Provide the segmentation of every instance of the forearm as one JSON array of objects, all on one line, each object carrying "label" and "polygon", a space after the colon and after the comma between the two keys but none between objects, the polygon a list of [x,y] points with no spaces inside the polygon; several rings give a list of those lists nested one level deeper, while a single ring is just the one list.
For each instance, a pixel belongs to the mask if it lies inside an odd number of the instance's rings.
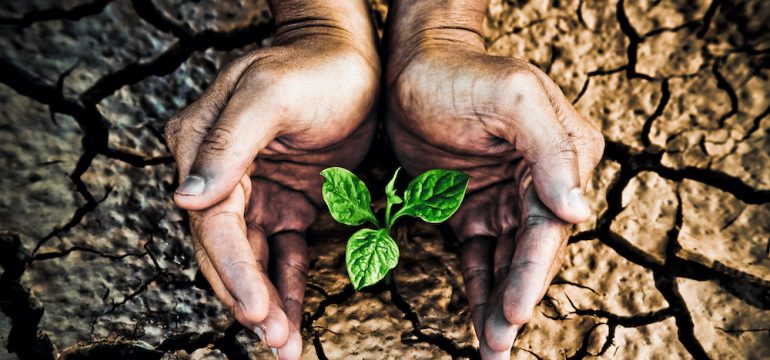
[{"label": "forearm", "polygon": [[389,59],[402,59],[422,47],[449,43],[462,45],[477,49],[484,49],[484,42],[480,32],[488,0],[394,0],[390,8],[388,29],[386,37],[386,46],[390,50],[388,54]]},{"label": "forearm", "polygon": [[376,51],[376,34],[368,12],[368,8],[365,0],[270,0],[269,4],[277,27],[275,43],[279,45],[316,37],[320,35],[331,40],[340,40],[352,45],[368,53]]}]

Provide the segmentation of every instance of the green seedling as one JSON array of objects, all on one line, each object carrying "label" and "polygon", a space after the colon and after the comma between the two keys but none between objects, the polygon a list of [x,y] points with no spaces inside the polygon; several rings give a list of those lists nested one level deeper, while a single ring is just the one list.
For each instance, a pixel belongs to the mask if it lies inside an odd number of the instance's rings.
[{"label": "green seedling", "polygon": [[[371,195],[365,184],[349,170],[338,167],[324,169],[321,174],[325,179],[322,189],[323,198],[335,220],[346,225],[357,226],[367,222],[371,223],[376,229],[362,229],[354,233],[349,239],[346,246],[346,265],[349,278],[357,291],[364,287],[377,283],[398,264],[399,248],[389,233],[396,219],[406,215],[416,217],[430,223],[440,223],[445,221],[455,213],[463,200],[470,177],[461,171],[433,169],[418,176],[410,182],[402,197],[396,193],[395,183],[400,167],[385,187],[386,203],[384,223],[380,223],[371,209]],[[401,206],[391,217],[394,205]]]}]

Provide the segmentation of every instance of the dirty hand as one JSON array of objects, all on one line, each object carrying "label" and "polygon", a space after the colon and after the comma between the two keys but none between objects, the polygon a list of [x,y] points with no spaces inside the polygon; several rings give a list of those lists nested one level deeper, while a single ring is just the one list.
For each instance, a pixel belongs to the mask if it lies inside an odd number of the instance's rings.
[{"label": "dirty hand", "polygon": [[189,211],[192,236],[196,257],[201,270],[219,298],[241,324],[253,331],[283,359],[298,359],[302,350],[300,326],[308,263],[304,232],[316,216],[316,209],[322,205],[320,170],[330,166],[352,168],[358,165],[370,145],[376,122],[370,114],[375,103],[379,80],[379,66],[374,44],[374,36],[363,1],[345,2],[330,13],[316,1],[296,15],[297,4],[284,0],[272,6],[278,30],[272,47],[247,53],[226,66],[200,98],[171,119],[166,126],[166,139],[178,165],[180,184],[173,197],[177,205]]},{"label": "dirty hand", "polygon": [[603,151],[603,139],[599,131],[576,112],[557,86],[540,70],[522,60],[486,55],[482,38],[478,35],[485,6],[484,1],[461,1],[448,5],[439,0],[417,2],[396,1],[390,10],[393,21],[387,45],[390,49],[385,78],[388,103],[386,127],[395,152],[404,168],[413,176],[431,168],[459,169],[472,176],[463,206],[449,221],[463,245],[462,264],[468,299],[483,359],[507,359],[519,328],[530,319],[534,307],[539,302],[559,268],[572,224],[587,220],[591,213],[582,192]]}]

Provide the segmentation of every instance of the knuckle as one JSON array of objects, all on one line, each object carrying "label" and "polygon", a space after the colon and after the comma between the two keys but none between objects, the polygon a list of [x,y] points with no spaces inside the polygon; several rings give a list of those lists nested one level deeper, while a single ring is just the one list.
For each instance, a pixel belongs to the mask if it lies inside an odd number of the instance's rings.
[{"label": "knuckle", "polygon": [[199,138],[202,138],[206,136],[211,128],[209,124],[205,122],[200,122],[194,121],[189,124],[188,129]]},{"label": "knuckle", "polygon": [[210,129],[201,143],[199,150],[202,153],[208,155],[220,155],[226,152],[231,147],[233,138],[232,131],[227,128],[218,126]]},{"label": "knuckle", "polygon": [[511,71],[510,70],[506,76],[507,91],[508,89],[510,95],[514,95],[514,99],[519,99],[524,100],[534,90],[538,90],[542,87],[539,79],[535,73],[525,66],[514,66]]},{"label": "knuckle", "polygon": [[545,75],[541,69],[536,65],[528,61],[522,61],[527,70],[532,74],[536,76],[538,75],[536,74],[541,74]]},{"label": "knuckle", "polygon": [[181,129],[181,118],[175,115],[170,119],[167,122],[164,127],[163,132],[164,138],[166,142],[169,146],[173,148],[177,142],[177,138]]},{"label": "knuckle", "polygon": [[513,324],[517,325],[521,325],[527,322],[531,319],[533,312],[533,308],[522,303],[517,300],[512,300],[508,301],[503,301],[503,313],[507,321]]},{"label": "knuckle", "polygon": [[254,271],[258,271],[255,263],[248,261],[244,259],[237,259],[230,261],[225,262],[222,265],[222,269],[229,273],[235,274],[239,274],[245,272]]},{"label": "knuckle", "polygon": [[560,133],[555,135],[553,141],[553,148],[556,153],[563,154],[567,156],[574,155],[576,152],[576,146],[574,141],[570,135],[566,133]]},{"label": "knuckle", "polygon": [[475,281],[481,281],[485,283],[490,280],[490,276],[489,269],[482,267],[472,267],[474,268],[467,269],[462,272],[462,275],[466,283],[471,283]]},{"label": "knuckle", "polygon": [[210,225],[214,225],[216,228],[217,223],[228,222],[236,222],[240,223],[243,219],[243,215],[238,213],[234,211],[224,210],[219,211],[209,211],[202,214],[198,217],[198,222],[200,227],[207,227]]},{"label": "knuckle", "polygon": [[572,138],[575,139],[577,148],[581,156],[590,159],[592,167],[597,165],[604,153],[605,140],[603,134],[592,124],[582,119],[581,121],[575,130]]},{"label": "knuckle", "polygon": [[291,307],[302,308],[302,300],[290,295],[286,295],[281,297],[284,307],[289,308]]},{"label": "knuckle", "polygon": [[232,305],[230,307],[230,311],[240,323],[250,329],[254,328],[259,324],[264,321],[268,314],[269,308],[263,305],[251,306],[236,298]]},{"label": "knuckle", "polygon": [[194,107],[196,114],[200,117],[208,119],[212,119],[221,113],[231,94],[231,89],[222,85],[215,84],[208,87],[200,98],[194,103]]},{"label": "knuckle", "polygon": [[508,69],[507,75],[509,80],[516,81],[522,81],[526,83],[537,81],[538,79],[536,72],[538,71],[537,67],[528,62],[528,61],[516,59],[506,59],[504,60],[510,62]]},{"label": "knuckle", "polygon": [[547,214],[531,213],[526,216],[525,223],[527,228],[531,228],[540,227],[557,224],[557,222],[554,216]]},{"label": "knuckle", "polygon": [[226,211],[200,211],[190,212],[190,227],[194,238],[198,239],[197,241],[202,248],[204,243],[218,242],[226,238],[240,235],[232,231],[230,226],[220,226],[224,223],[239,223],[243,222],[243,215],[233,211]]},{"label": "knuckle", "polygon": [[577,146],[574,139],[567,133],[560,132],[554,135],[553,135],[550,141],[550,150],[544,150],[544,153],[557,158],[570,162],[575,160],[577,156]]},{"label": "knuckle", "polygon": [[511,263],[510,267],[509,272],[524,272],[529,269],[536,268],[542,265],[542,262],[535,260],[531,258],[526,258],[522,259],[518,259]]},{"label": "knuckle", "polygon": [[278,260],[280,264],[284,266],[294,270],[299,273],[304,275],[308,273],[309,269],[309,262],[307,257],[301,254],[295,253],[289,253],[285,254]]}]

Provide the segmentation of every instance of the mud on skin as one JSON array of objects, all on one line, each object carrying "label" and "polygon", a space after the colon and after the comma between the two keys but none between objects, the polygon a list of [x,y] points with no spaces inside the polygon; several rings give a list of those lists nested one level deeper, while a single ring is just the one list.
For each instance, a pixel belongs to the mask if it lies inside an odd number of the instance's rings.
[{"label": "mud on skin", "polygon": [[[758,358],[770,351],[770,165],[768,130],[770,126],[770,52],[769,5],[762,1],[606,1],[513,2],[493,0],[488,8],[483,35],[490,54],[527,59],[553,78],[580,112],[602,130],[607,146],[586,192],[595,217],[574,230],[561,271],[514,344],[513,358],[598,357]],[[7,174],[0,178],[0,359],[106,358],[261,358],[271,351],[232,320],[197,270],[187,235],[187,219],[168,196],[176,188],[175,169],[160,132],[166,119],[201,94],[220,68],[240,53],[269,45],[273,32],[264,1],[75,0],[6,2],[0,5],[0,104],[0,165]],[[403,255],[391,281],[356,294],[344,274],[344,242],[352,232],[323,212],[306,235],[312,262],[302,324],[304,358],[479,358],[459,269],[460,245],[445,228],[408,220],[392,229]],[[380,132],[362,168],[356,170],[378,198],[397,164]],[[371,0],[372,16],[381,25],[388,4]]]}]

